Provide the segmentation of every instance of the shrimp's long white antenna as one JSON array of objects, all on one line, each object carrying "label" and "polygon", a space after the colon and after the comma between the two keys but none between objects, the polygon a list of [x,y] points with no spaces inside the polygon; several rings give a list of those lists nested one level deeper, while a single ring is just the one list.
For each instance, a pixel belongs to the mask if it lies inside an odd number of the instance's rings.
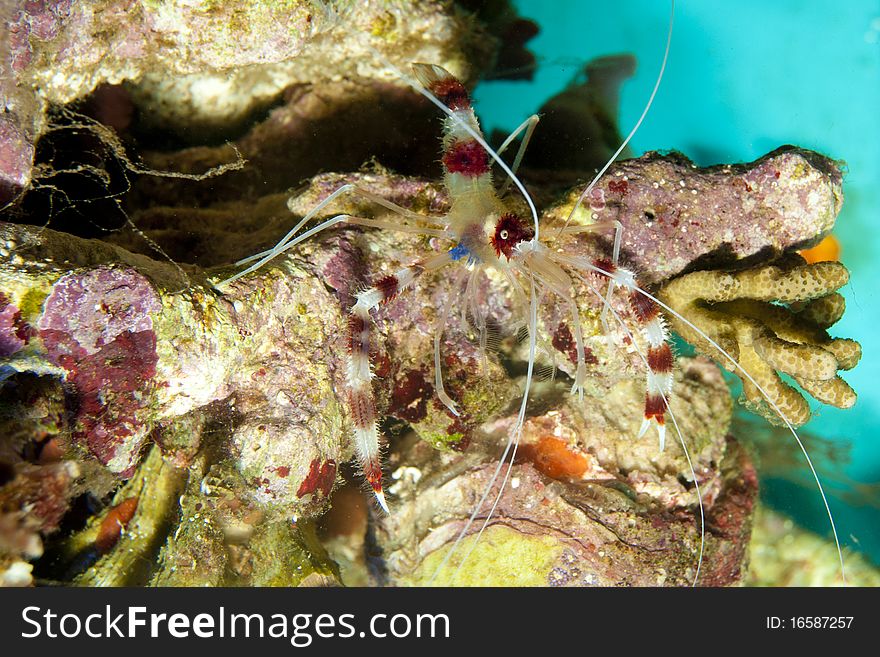
[{"label": "shrimp's long white antenna", "polygon": [[671,0],[670,16],[666,44],[660,70],[653,89],[641,115],[633,128],[615,152],[580,195],[568,216],[563,227],[563,231],[567,227],[577,210],[598,181],[605,173],[629,143],[642,124],[656,96],[665,71],[671,46],[675,9],[675,1]]},{"label": "shrimp's long white antenna", "polygon": [[534,238],[537,239],[539,232],[539,219],[536,207],[533,200],[523,184],[511,168],[507,165],[496,151],[491,148],[479,132],[465,122],[428,90],[423,87],[420,83],[403,72],[388,60],[377,50],[371,48],[376,56],[403,81],[410,85],[413,89],[426,98],[440,109],[479,144],[499,166],[516,186],[528,205],[533,219],[534,227]]},{"label": "shrimp's long white antenna", "polygon": [[[694,482],[698,500],[700,517],[700,547],[697,567],[692,586],[697,587],[704,556],[705,542],[705,513],[700,486],[690,454],[684,441],[684,437],[665,392],[660,387],[658,391],[661,397],[678,436]],[[651,369],[647,360],[639,348],[631,331],[606,298],[585,278],[575,271],[574,275],[592,291],[609,311],[621,327],[635,348],[638,355],[647,369]]]},{"label": "shrimp's long white antenna", "polygon": [[270,250],[266,256],[254,264],[238,273],[218,283],[218,286],[227,284],[233,282],[262,267],[265,263],[297,245],[315,234],[323,230],[348,220],[350,216],[342,213],[323,222],[302,234],[287,242],[281,242],[282,246],[277,246]]},{"label": "shrimp's long white antenna", "polygon": [[[420,216],[377,196],[358,188],[355,184],[349,183],[340,187],[330,194],[315,206],[280,240],[272,248],[236,261],[235,265],[238,266],[262,259],[264,263],[276,256],[288,242],[292,238],[323,209],[342,194],[352,192],[399,214],[409,219],[413,218],[431,223],[431,218]],[[449,234],[439,229],[412,227],[406,224],[395,225],[395,230],[402,232],[415,232],[437,236],[445,237]],[[359,219],[361,225],[369,225],[371,220]]]},{"label": "shrimp's long white antenna", "polygon": [[[752,384],[757,388],[777,415],[784,423],[794,438],[802,452],[808,465],[821,496],[830,524],[838,555],[841,569],[841,580],[846,585],[845,565],[837,530],[826,494],[810,457],[803,443],[792,424],[764,389],[745,368],[744,368],[726,351],[715,341],[692,322],[656,297],[638,287],[632,287],[637,291],[655,303],[687,325],[700,335],[711,345],[716,349]],[[613,278],[613,274],[579,258],[564,258],[567,262],[593,271],[609,278]]]},{"label": "shrimp's long white antenna", "polygon": [[524,423],[534,367],[537,338],[537,308],[538,304],[534,278],[529,274],[530,287],[529,330],[529,358],[525,386],[516,424],[509,437],[503,453],[481,497],[465,525],[460,531],[454,542],[435,571],[428,583],[432,584],[454,554],[479,513],[510,454],[510,462],[500,490],[486,519],[467,554],[463,557],[451,578],[450,583],[454,582],[463,565],[475,547],[493,514],[503,492],[514,462]]},{"label": "shrimp's long white antenna", "polygon": [[264,262],[276,256],[288,242],[304,226],[324,208],[342,194],[352,191],[356,187],[352,184],[345,184],[330,194],[307,213],[273,248],[237,261],[235,265],[242,265],[269,256]]}]

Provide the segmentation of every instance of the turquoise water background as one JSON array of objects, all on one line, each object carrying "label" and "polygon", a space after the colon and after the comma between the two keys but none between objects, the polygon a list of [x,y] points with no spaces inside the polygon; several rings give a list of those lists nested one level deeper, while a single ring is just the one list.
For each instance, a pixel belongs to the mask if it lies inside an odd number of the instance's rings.
[{"label": "turquoise water background", "polygon": [[[635,151],[677,149],[701,165],[752,160],[788,142],[846,161],[845,202],[834,233],[842,244],[842,260],[853,274],[845,290],[847,314],[832,330],[834,335],[859,339],[865,352],[859,366],[844,376],[860,395],[854,408],[844,411],[822,406],[805,430],[852,447],[845,475],[860,483],[877,484],[855,504],[846,504],[832,494],[830,501],[842,541],[880,561],[880,359],[878,287],[880,280],[880,25],[880,0],[737,0],[681,0],[676,3],[673,39],[666,72],[650,114],[632,142]],[[520,14],[539,23],[542,32],[528,44],[540,64],[532,82],[493,82],[480,85],[475,94],[479,113],[489,130],[495,127],[511,129],[569,82],[583,63],[597,56],[632,51],[640,62],[636,76],[623,85],[620,130],[626,134],[638,119],[659,71],[668,28],[669,2],[662,0],[621,0],[617,3],[564,0],[514,0]],[[767,500],[822,534],[831,533],[817,490],[805,490],[780,480],[762,483]]]}]

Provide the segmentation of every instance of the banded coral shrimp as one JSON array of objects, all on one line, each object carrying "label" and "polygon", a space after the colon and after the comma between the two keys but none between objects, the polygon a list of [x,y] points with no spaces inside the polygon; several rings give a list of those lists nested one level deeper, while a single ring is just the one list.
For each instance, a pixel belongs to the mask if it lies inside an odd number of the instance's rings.
[{"label": "banded coral shrimp", "polygon": [[[309,212],[275,247],[239,262],[251,266],[220,284],[229,284],[325,229],[343,223],[395,230],[451,239],[454,245],[449,250],[417,261],[381,279],[357,295],[349,327],[350,364],[348,376],[350,413],[355,425],[355,442],[366,476],[381,506],[387,511],[378,452],[377,411],[370,387],[371,374],[369,356],[371,311],[412,287],[417,280],[454,262],[465,261],[472,272],[489,264],[508,280],[510,290],[528,309],[528,364],[523,399],[504,452],[478,504],[447,556],[447,561],[478,516],[506,462],[510,462],[478,536],[491,521],[509,478],[523,429],[538,347],[538,307],[545,296],[556,296],[571,310],[576,365],[571,392],[583,399],[586,356],[579,312],[572,293],[575,279],[587,287],[601,303],[603,324],[609,327],[608,314],[619,324],[640,358],[646,374],[648,391],[640,437],[653,425],[657,429],[662,450],[667,413],[686,452],[687,446],[667,400],[671,388],[673,359],[660,309],[689,324],[676,310],[639,286],[634,271],[619,265],[621,231],[616,231],[611,257],[598,260],[556,253],[538,239],[540,228],[535,205],[515,173],[524,145],[511,168],[498,157],[518,133],[533,130],[537,119],[525,121],[496,154],[482,138],[468,98],[461,84],[444,70],[436,66],[416,65],[417,89],[446,113],[444,148],[445,181],[453,201],[450,212],[442,218],[426,218],[350,185],[340,187]],[[302,233],[298,232],[331,203],[348,192],[359,195],[405,218],[401,225],[339,214]],[[489,158],[494,159],[523,195],[534,220],[531,228],[517,213],[508,211],[496,194],[491,179]],[[435,381],[438,397],[453,415],[460,412],[444,390],[440,362],[439,330],[434,342]],[[639,335],[633,334],[612,304],[618,287],[628,296]],[[705,338],[757,387],[797,437],[793,427],[758,383],[719,344],[704,334]],[[612,229],[614,223],[569,226],[568,221],[557,232],[557,236]],[[576,201],[569,219],[613,161],[613,157]],[[604,293],[592,286],[588,278],[592,273],[610,282]],[[691,474],[701,506],[701,545],[705,533],[698,478],[691,463]],[[697,582],[702,561],[702,548],[693,579]],[[647,354],[637,344],[643,338],[647,344]],[[463,308],[472,305],[466,290]],[[474,316],[480,325],[479,308]]]}]

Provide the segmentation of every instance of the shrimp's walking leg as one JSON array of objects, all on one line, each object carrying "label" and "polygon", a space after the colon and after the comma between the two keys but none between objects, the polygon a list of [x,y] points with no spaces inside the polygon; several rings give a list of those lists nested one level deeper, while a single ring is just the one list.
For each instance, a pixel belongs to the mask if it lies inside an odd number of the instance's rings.
[{"label": "shrimp's walking leg", "polygon": [[[499,148],[496,154],[500,155],[524,129],[525,134],[521,142],[514,160],[511,169],[514,174],[517,172],[534,131],[540,119],[539,115],[531,115],[510,135],[505,140]],[[508,177],[498,190],[498,195],[503,197],[513,180]]]},{"label": "shrimp's walking leg", "polygon": [[458,417],[460,414],[454,402],[445,391],[442,375],[441,363],[440,342],[442,334],[442,326],[438,325],[435,330],[434,343],[435,388],[437,395],[440,400],[452,414]]},{"label": "shrimp's walking leg", "polygon": [[[616,270],[619,266],[619,261],[622,238],[623,224],[617,220],[598,222],[586,225],[563,226],[556,235],[571,234],[583,232],[596,232],[611,228],[615,229],[612,249],[612,259],[610,263],[611,270]],[[613,347],[611,328],[608,318],[613,293],[618,283],[613,277],[608,277],[608,286],[605,296],[605,302],[599,316],[603,330],[609,342],[609,347]]]},{"label": "shrimp's walking leg", "polygon": [[573,326],[575,331],[575,342],[577,361],[577,367],[571,393],[577,393],[579,402],[583,402],[584,394],[584,384],[586,377],[586,364],[583,334],[580,319],[580,312],[576,302],[571,296],[566,298],[571,310]]},{"label": "shrimp's walking leg", "polygon": [[372,287],[360,292],[352,308],[349,323],[349,363],[347,375],[349,409],[354,427],[354,444],[366,478],[373,490],[379,504],[385,512],[389,512],[382,487],[382,473],[379,452],[379,435],[377,423],[378,418],[371,383],[372,375],[369,358],[370,346],[370,311],[389,301],[406,289],[424,272],[436,270],[452,260],[447,252],[427,260],[415,263],[381,279]]},{"label": "shrimp's walking leg", "polygon": [[[441,356],[440,344],[444,328],[449,318],[454,304],[448,303],[439,317],[434,330],[434,353],[435,387],[436,393],[441,402],[456,416],[461,416],[454,402],[445,391],[442,375]],[[457,278],[455,285],[456,288],[460,287],[462,278],[465,269]]]},{"label": "shrimp's walking leg", "polygon": [[[609,278],[605,299],[599,318],[606,335],[611,335],[608,320],[608,311],[612,308],[611,303],[613,293],[615,289],[615,279]],[[616,269],[619,265],[619,259],[622,235],[623,227],[620,221],[614,219],[613,224],[615,229],[612,253],[612,266]]]},{"label": "shrimp's walking leg", "polygon": [[[474,328],[478,332],[479,338],[478,344],[481,357],[481,365],[485,374],[489,373],[488,350],[488,330],[486,308],[479,304],[476,295],[476,286],[482,270],[476,266],[469,275],[463,295],[460,311],[460,325],[463,332],[467,333],[470,328]],[[473,322],[468,320],[469,315]]]},{"label": "shrimp's walking leg", "polygon": [[487,307],[478,303],[475,291],[473,291],[471,297],[468,301],[471,306],[471,313],[474,317],[476,322],[476,327],[479,333],[479,343],[478,343],[482,366],[484,375],[488,377],[490,372],[489,368],[488,347],[488,341],[489,333],[487,321]]}]

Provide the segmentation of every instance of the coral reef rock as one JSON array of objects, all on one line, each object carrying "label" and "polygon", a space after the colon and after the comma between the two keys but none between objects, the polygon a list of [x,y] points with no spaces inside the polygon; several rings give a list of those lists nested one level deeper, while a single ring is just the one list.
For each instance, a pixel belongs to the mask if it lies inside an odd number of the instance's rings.
[{"label": "coral reef rock", "polygon": [[392,67],[403,69],[414,60],[440,63],[471,84],[484,67],[490,68],[500,40],[489,31],[502,31],[517,23],[513,15],[501,21],[456,10],[452,3],[428,0],[400,4],[378,0],[338,5],[294,0],[280,2],[261,0],[247,3],[179,0],[158,3],[147,0],[103,0],[92,2],[11,0],[0,9],[0,32],[3,38],[0,85],[0,204],[28,186],[35,143],[49,126],[48,106],[66,105],[94,94],[102,121],[120,126],[137,113],[144,127],[160,126],[190,140],[218,139],[243,129],[258,113],[268,111],[287,90],[298,84],[314,84],[349,79],[396,80]]},{"label": "coral reef rock", "polygon": [[[835,162],[817,153],[786,145],[751,163],[700,168],[679,154],[661,155],[653,153],[614,164],[572,218],[572,223],[589,223],[600,220],[618,220],[623,224],[622,252],[639,273],[642,283],[657,283],[689,269],[715,268],[764,262],[785,252],[815,243],[832,228],[843,202],[841,170]],[[568,216],[581,189],[575,188],[568,202],[549,212],[552,216]]]},{"label": "coral reef rock", "polygon": [[[675,390],[678,401],[674,409],[694,465],[707,528],[704,542],[695,515],[699,496],[680,444],[658,453],[654,441],[634,442],[632,426],[615,421],[639,403],[642,393],[635,385],[618,385],[601,404],[592,399],[581,405],[574,400],[526,421],[515,465],[498,471],[498,457],[515,417],[492,422],[491,431],[499,448],[454,461],[425,448],[423,443],[414,444],[394,462],[396,504],[391,515],[382,520],[379,538],[392,584],[604,586],[637,585],[730,585],[741,581],[745,571],[744,555],[750,534],[750,513],[757,490],[755,473],[741,448],[724,434],[730,417],[730,396],[716,368],[705,361],[683,362]],[[472,523],[468,521],[486,491],[487,499]],[[477,535],[493,505],[495,510],[478,542]],[[494,506],[503,479],[506,490]]]},{"label": "coral reef rock", "polygon": [[[360,494],[347,466],[353,454],[346,385],[348,314],[357,291],[417,260],[455,248],[436,232],[407,232],[377,197],[426,218],[444,215],[450,202],[438,179],[438,111],[400,78],[412,62],[437,63],[469,87],[481,76],[534,63],[523,46],[537,29],[506,2],[362,2],[149,0],[2,2],[0,66],[0,349],[0,584],[323,586],[342,584],[732,585],[744,582],[757,484],[755,470],[730,429],[732,402],[720,368],[704,356],[676,360],[667,447],[660,451],[655,431],[638,438],[645,400],[645,337],[623,289],[603,300],[608,281],[590,273],[576,278],[569,298],[541,297],[537,323],[537,363],[527,403],[519,405],[530,363],[521,334],[530,306],[520,284],[500,270],[469,271],[464,261],[430,275],[373,314],[371,358],[391,513],[380,516]],[[853,397],[836,374],[858,361],[856,342],[830,339],[826,331],[844,310],[835,291],[846,277],[842,265],[787,266],[786,254],[815,243],[831,230],[842,201],[840,168],[822,155],[787,146],[751,163],[700,169],[677,152],[616,162],[568,222],[585,178],[618,142],[614,121],[620,84],[634,63],[626,56],[593,61],[585,84],[574,83],[548,104],[547,144],[570,144],[557,134],[597,143],[577,158],[539,147],[521,172],[540,208],[543,243],[589,263],[608,259],[614,235],[584,227],[622,225],[622,263],[766,380],[792,373],[815,398],[846,407]],[[337,197],[314,220],[347,213],[385,228],[339,225],[304,242],[247,276],[219,285],[241,268],[230,264],[269,248],[317,205],[347,183],[370,193]],[[583,397],[569,394],[578,359],[577,335],[583,337]],[[441,403],[435,357],[459,414]],[[512,192],[504,203],[527,217],[526,205]],[[518,449],[505,449],[523,410]],[[675,322],[705,356],[718,355]],[[788,294],[798,276],[818,286]]]},{"label": "coral reef rock", "polygon": [[[314,522],[334,501],[355,509],[350,495],[336,494],[342,466],[352,455],[345,383],[347,313],[357,289],[429,253],[451,247],[434,237],[352,226],[326,231],[221,290],[214,284],[234,272],[227,264],[272,245],[294,222],[343,184],[352,183],[425,216],[443,214],[448,200],[439,185],[378,170],[372,173],[318,175],[295,195],[269,194],[254,202],[132,210],[132,222],[140,228],[97,241],[32,226],[2,224],[0,238],[6,259],[0,266],[0,342],[4,388],[22,437],[4,446],[4,465],[15,476],[2,487],[4,582],[28,583],[46,537],[51,547],[36,563],[36,578],[94,584],[204,584],[325,585],[333,583],[615,585],[737,584],[743,581],[757,478],[747,456],[729,433],[732,402],[718,367],[704,358],[678,360],[672,405],[676,427],[665,451],[658,451],[655,435],[637,439],[644,399],[643,339],[622,292],[611,299],[620,326],[607,333],[602,321],[601,278],[585,277],[573,291],[584,339],[587,370],[583,402],[568,394],[575,361],[570,304],[542,298],[538,323],[539,369],[558,369],[556,379],[534,380],[520,445],[510,471],[497,465],[517,415],[527,355],[516,334],[527,316],[521,296],[500,273],[470,276],[464,267],[436,274],[376,312],[373,351],[376,396],[388,433],[391,516],[381,518],[359,506],[350,528],[319,531]],[[651,283],[712,263],[743,266],[739,272],[698,271],[666,283],[668,303],[699,323],[699,301],[715,301],[711,286],[673,296],[692,277],[734,281],[740,291],[721,303],[786,301],[792,318],[811,323],[811,344],[829,354],[829,377],[858,360],[824,332],[842,310],[834,295],[839,275],[814,294],[787,293],[783,270],[762,260],[816,241],[830,229],[840,204],[840,174],[831,162],[806,151],[785,148],[752,164],[699,170],[678,156],[652,154],[615,165],[575,221],[617,220],[623,224],[623,251]],[[607,257],[610,235],[559,231],[571,209],[575,191],[550,206],[542,219],[549,244],[590,261]],[[105,502],[71,536],[57,536],[58,521],[82,494]],[[362,198],[348,196],[325,208],[325,217],[343,212],[389,222],[395,215]],[[457,417],[437,399],[433,365],[434,338],[441,323],[440,350],[446,390],[462,409]],[[770,343],[761,353],[765,367],[794,372]],[[44,503],[46,514],[23,517],[17,509],[30,494]],[[464,288],[486,314],[482,328],[460,301]],[[780,323],[764,318],[764,335],[789,340]],[[770,276],[772,293],[755,294],[746,282]],[[504,481],[504,490],[479,541],[476,535]],[[366,549],[379,552],[385,568],[367,569]],[[34,449],[54,460],[35,465]],[[749,322],[745,308],[724,309]],[[816,266],[843,275],[840,264]],[[738,223],[723,228],[724,216],[736,216]],[[487,503],[467,522],[485,493]],[[553,185],[535,196],[553,198]],[[819,271],[798,265],[804,277]]]}]

